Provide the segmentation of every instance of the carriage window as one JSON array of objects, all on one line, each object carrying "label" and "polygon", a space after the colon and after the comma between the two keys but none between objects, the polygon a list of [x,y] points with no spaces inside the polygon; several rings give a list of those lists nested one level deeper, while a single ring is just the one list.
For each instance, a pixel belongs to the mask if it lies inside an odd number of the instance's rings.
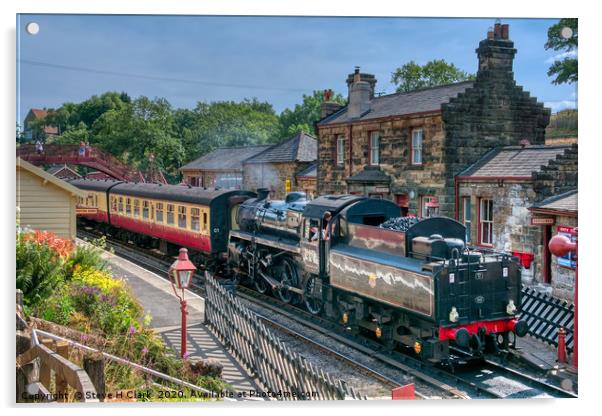
[{"label": "carriage window", "polygon": [[191,229],[194,231],[199,231],[200,229],[200,209],[198,208],[191,208]]},{"label": "carriage window", "polygon": [[124,211],[123,197],[119,197],[118,200],[118,211],[121,213],[125,212]]},{"label": "carriage window", "polygon": [[156,222],[163,223],[163,203],[157,203],[155,206],[155,218]]},{"label": "carriage window", "polygon": [[144,219],[148,219],[149,217],[149,201],[144,200],[143,202],[142,209],[142,215]]},{"label": "carriage window", "polygon": [[207,231],[208,225],[208,216],[207,212],[203,212],[203,228],[206,232]]},{"label": "carriage window", "polygon": [[111,207],[112,211],[117,211],[117,198],[113,196],[111,198]]},{"label": "carriage window", "polygon": [[131,216],[131,200],[130,198],[126,198],[126,215]]},{"label": "carriage window", "polygon": [[178,227],[182,228],[186,228],[186,207],[182,206],[179,206],[178,209]]},{"label": "carriage window", "polygon": [[167,207],[167,222],[169,225],[173,225],[174,223],[174,205],[168,204]]},{"label": "carriage window", "polygon": [[140,200],[136,199],[134,201],[134,217],[139,217],[140,215]]}]

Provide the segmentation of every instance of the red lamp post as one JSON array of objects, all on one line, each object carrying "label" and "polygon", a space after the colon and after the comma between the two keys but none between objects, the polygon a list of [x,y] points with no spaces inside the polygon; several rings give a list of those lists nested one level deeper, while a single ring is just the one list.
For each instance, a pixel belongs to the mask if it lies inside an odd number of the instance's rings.
[{"label": "red lamp post", "polygon": [[573,366],[578,369],[578,251],[577,228],[574,228],[575,242],[572,242],[568,237],[561,235],[555,235],[550,241],[548,246],[550,250],[554,255],[562,257],[573,251],[575,252],[575,284],[574,303],[575,307],[574,312],[574,331]]},{"label": "red lamp post", "polygon": [[[187,314],[187,303],[184,298],[185,290],[191,286],[193,272],[197,269],[188,257],[188,252],[186,248],[180,248],[178,257],[171,266],[168,272],[169,279],[176,296],[180,300],[181,310],[181,355],[183,359],[186,354],[187,326],[187,322],[186,318]],[[177,289],[181,289],[181,295],[179,295]]]}]

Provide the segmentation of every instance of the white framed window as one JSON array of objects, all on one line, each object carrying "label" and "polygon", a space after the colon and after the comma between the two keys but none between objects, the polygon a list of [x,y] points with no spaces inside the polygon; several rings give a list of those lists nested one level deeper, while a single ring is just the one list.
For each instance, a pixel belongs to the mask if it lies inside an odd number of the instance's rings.
[{"label": "white framed window", "polygon": [[375,131],[370,133],[370,160],[370,165],[379,165],[380,161],[380,133]]},{"label": "white framed window", "polygon": [[336,148],[336,163],[339,167],[344,165],[345,151],[345,140],[344,136],[339,136],[337,137]]},{"label": "white framed window", "polygon": [[424,218],[428,218],[437,214],[438,212],[438,208],[432,207],[429,204],[433,202],[437,202],[437,196],[428,195],[426,196],[422,196],[421,199],[421,217]]},{"label": "white framed window", "polygon": [[484,245],[493,245],[493,199],[481,198],[479,208],[479,225],[480,243]]},{"label": "white framed window", "polygon": [[466,242],[471,242],[471,197],[462,197],[462,220],[463,224],[466,228]]},{"label": "white framed window", "polygon": [[423,129],[412,129],[411,150],[411,164],[416,165],[422,165],[422,156],[423,134]]}]

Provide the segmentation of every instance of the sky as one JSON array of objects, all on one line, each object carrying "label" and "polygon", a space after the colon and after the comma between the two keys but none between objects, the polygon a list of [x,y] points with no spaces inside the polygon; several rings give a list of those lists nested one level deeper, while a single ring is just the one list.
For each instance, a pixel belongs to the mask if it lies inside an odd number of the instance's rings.
[{"label": "sky", "polygon": [[[445,18],[277,17],[176,16],[148,15],[41,15],[17,14],[17,119],[22,121],[30,108],[55,108],[66,102],[78,102],[107,91],[125,91],[131,96],[164,97],[176,108],[194,108],[198,101],[205,102],[254,98],[272,103],[278,113],[302,101],[302,95],[328,88],[347,96],[346,76],[358,65],[363,72],[376,74],[376,92],[393,93],[396,87],[391,83],[391,72],[411,59],[422,65],[431,59],[443,59],[468,72],[477,72],[476,48],[494,22],[494,18],[474,19]],[[555,86],[546,71],[558,52],[544,50],[548,29],[557,19],[501,19],[510,25],[510,37],[518,51],[514,63],[515,81],[555,112],[564,108],[576,108],[577,84]],[[28,22],[37,22],[40,30],[35,36],[25,31]]]}]

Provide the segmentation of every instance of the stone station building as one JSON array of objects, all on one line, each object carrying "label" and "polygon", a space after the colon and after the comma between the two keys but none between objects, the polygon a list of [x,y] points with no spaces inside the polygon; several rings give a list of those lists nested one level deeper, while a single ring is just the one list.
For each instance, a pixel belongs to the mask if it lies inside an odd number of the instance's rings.
[{"label": "stone station building", "polygon": [[259,146],[251,146],[221,147],[183,166],[179,169],[182,173],[184,182],[192,186],[196,186],[208,188],[218,187],[227,188],[242,188],[243,182],[243,161],[256,155],[271,147],[270,145],[263,145]]},{"label": "stone station building", "polygon": [[439,207],[434,211],[444,215],[455,217],[455,176],[472,164],[493,148],[518,144],[523,138],[534,144],[544,144],[545,128],[549,121],[550,111],[516,84],[512,68],[514,57],[517,51],[509,37],[509,25],[496,24],[476,50],[478,61],[476,80],[429,88],[403,93],[374,96],[374,75],[361,73],[358,67],[348,80],[349,90],[348,105],[343,108],[327,100],[323,105],[323,119],[318,122],[318,163],[317,180],[318,194],[339,193],[356,193],[386,198],[395,201],[410,214],[424,216],[429,214],[429,208]]},{"label": "stone station building", "polygon": [[299,133],[291,138],[269,148],[243,162],[244,189],[255,191],[259,188],[270,188],[270,197],[274,199],[283,199],[288,192],[295,190],[300,190],[297,181],[297,174],[306,170],[316,161],[317,147],[317,142],[314,137],[305,133]]},{"label": "stone station building", "polygon": [[535,204],[529,208],[531,215],[531,223],[537,224],[542,230],[545,243],[543,253],[545,257],[543,264],[547,268],[544,283],[551,285],[553,295],[570,301],[574,300],[574,292],[576,261],[573,252],[562,258],[551,255],[546,244],[553,235],[562,234],[574,240],[578,222],[578,193],[576,188],[567,192],[547,198]]},{"label": "stone station building", "polygon": [[[541,282],[548,283],[552,280],[550,273],[550,258],[547,247],[551,235],[549,230],[532,220],[531,207],[548,196],[541,192],[546,189],[541,183],[542,172],[554,171],[554,166],[563,166],[566,172],[577,170],[576,159],[571,158],[577,147],[567,146],[526,145],[520,146],[509,146],[493,149],[475,163],[456,176],[456,191],[457,219],[467,227],[467,240],[474,246],[512,253],[522,259],[523,267],[523,279],[525,283]],[[577,187],[576,176],[569,178],[565,175],[562,179],[562,189]]]}]

